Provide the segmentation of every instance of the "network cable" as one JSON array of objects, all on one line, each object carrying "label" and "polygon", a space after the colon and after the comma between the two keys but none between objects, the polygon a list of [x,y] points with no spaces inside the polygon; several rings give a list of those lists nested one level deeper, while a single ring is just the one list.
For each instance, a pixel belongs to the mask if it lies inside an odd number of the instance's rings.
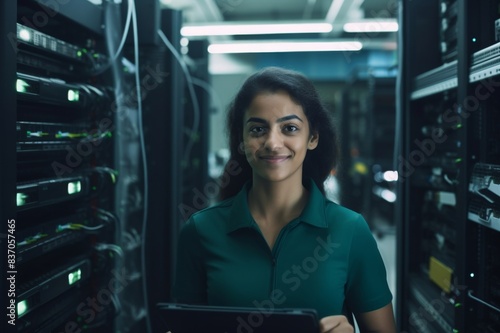
[{"label": "network cable", "polygon": [[129,6],[132,12],[132,18],[134,49],[134,57],[136,70],[135,75],[137,99],[139,136],[141,151],[143,166],[144,188],[144,203],[143,214],[142,237],[141,258],[142,281],[144,300],[144,304],[146,312],[146,318],[147,332],[152,333],[149,306],[149,301],[147,284],[146,263],[146,244],[145,239],[147,230],[148,214],[148,193],[149,189],[148,184],[148,168],[146,154],[146,150],[143,125],[143,116],[139,70],[140,66],[139,59],[138,32],[137,21],[137,14],[134,0],[129,0]]},{"label": "network cable", "polygon": [[158,29],[158,34],[164,43],[175,57],[182,69],[187,81],[189,93],[193,104],[194,117],[193,118],[193,126],[190,135],[190,139],[187,143],[183,159],[183,164],[187,164],[190,153],[195,140],[193,134],[197,132],[199,127],[200,117],[200,110],[199,105],[194,89],[193,81],[191,75],[187,66],[178,52],[162,31]]}]

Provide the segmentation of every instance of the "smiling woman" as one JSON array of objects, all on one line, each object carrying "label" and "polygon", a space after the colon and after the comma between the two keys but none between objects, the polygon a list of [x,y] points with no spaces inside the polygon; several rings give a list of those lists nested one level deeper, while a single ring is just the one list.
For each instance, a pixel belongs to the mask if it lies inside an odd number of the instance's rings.
[{"label": "smiling woman", "polygon": [[233,177],[228,185],[221,190],[220,198],[225,199],[235,195],[240,191],[245,182],[252,177],[252,169],[246,156],[245,146],[246,126],[245,122],[250,118],[249,114],[260,110],[263,114],[261,123],[271,116],[265,113],[265,108],[277,108],[279,103],[284,108],[282,117],[294,115],[303,121],[295,119],[293,123],[300,132],[317,136],[317,147],[308,150],[302,166],[303,179],[306,184],[312,179],[320,191],[324,193],[323,182],[336,165],[338,156],[337,133],[333,123],[331,113],[323,105],[313,85],[309,79],[298,73],[275,67],[269,67],[251,76],[243,85],[230,106],[228,114],[227,123],[229,138],[230,160],[236,161],[241,167],[242,171],[238,177]]},{"label": "smiling woman", "polygon": [[395,333],[395,327],[391,302],[392,296],[387,284],[385,268],[374,239],[363,216],[325,199],[323,183],[337,162],[336,132],[329,111],[324,108],[312,83],[301,74],[272,66],[254,74],[244,83],[229,109],[228,122],[231,157],[226,169],[238,164],[242,171],[230,178],[221,190],[221,202],[192,215],[180,233],[176,275],[172,294],[177,302],[227,306],[246,306],[260,308],[266,304],[275,307],[314,309],[319,314],[321,332],[338,333],[353,332],[353,313],[362,332]]},{"label": "smiling woman", "polygon": [[307,150],[316,148],[318,141],[317,133],[311,134],[308,123],[301,106],[295,103],[285,91],[279,91],[274,93],[262,93],[256,96],[245,114],[243,140],[246,157],[253,171],[253,178],[254,184],[260,181],[280,181],[290,177],[297,177],[300,183],[302,176],[302,166]]}]

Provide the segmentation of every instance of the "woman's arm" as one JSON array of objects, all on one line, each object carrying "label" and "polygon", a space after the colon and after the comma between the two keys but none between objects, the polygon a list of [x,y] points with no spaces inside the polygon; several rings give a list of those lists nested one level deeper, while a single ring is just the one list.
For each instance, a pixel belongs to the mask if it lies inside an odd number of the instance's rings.
[{"label": "woman's arm", "polygon": [[329,316],[325,317],[320,320],[320,333],[354,333],[354,328],[350,324],[346,317],[342,315],[335,315],[333,316]]},{"label": "woman's arm", "polygon": [[396,333],[396,328],[393,311],[392,303],[390,303],[385,306],[379,309],[373,311],[362,313],[356,314],[355,317],[361,333]]}]

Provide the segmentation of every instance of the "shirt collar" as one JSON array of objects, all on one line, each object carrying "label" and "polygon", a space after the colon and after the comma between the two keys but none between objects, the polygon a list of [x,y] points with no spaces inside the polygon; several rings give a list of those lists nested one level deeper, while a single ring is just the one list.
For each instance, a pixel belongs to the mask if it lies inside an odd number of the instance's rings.
[{"label": "shirt collar", "polygon": [[326,215],[326,208],[327,200],[315,183],[312,179],[309,182],[309,186],[305,186],[309,191],[309,200],[300,217],[300,220],[314,226],[322,228],[327,228],[328,226]]},{"label": "shirt collar", "polygon": [[233,201],[230,213],[230,220],[227,226],[227,233],[240,229],[245,228],[250,228],[255,227],[255,223],[249,211],[247,197],[251,182],[247,181],[238,194],[233,197]]},{"label": "shirt collar", "polygon": [[[304,222],[316,227],[325,228],[327,227],[326,215],[325,214],[326,199],[312,179],[306,187],[309,191],[310,196],[307,204],[299,218],[299,222]],[[230,215],[230,220],[227,226],[227,233],[229,233],[242,228],[255,228],[256,224],[253,219],[249,211],[247,197],[251,183],[249,180],[233,199]]]}]

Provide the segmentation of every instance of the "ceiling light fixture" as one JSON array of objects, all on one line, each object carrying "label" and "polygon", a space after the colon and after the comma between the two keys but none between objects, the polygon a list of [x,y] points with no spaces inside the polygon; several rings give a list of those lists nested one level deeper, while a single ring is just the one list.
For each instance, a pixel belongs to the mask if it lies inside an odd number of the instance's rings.
[{"label": "ceiling light fixture", "polygon": [[399,27],[397,20],[393,19],[386,19],[384,20],[374,19],[366,20],[355,22],[349,22],[344,24],[343,28],[345,32],[354,33],[369,33],[390,32],[394,32],[398,31]]},{"label": "ceiling light fixture", "polygon": [[251,41],[239,42],[219,43],[210,44],[207,51],[212,54],[231,53],[264,53],[287,52],[313,52],[336,51],[358,51],[362,49],[363,45],[358,41]]},{"label": "ceiling light fixture", "polygon": [[278,23],[229,23],[186,25],[181,28],[181,35],[185,37],[202,36],[221,36],[244,35],[278,34],[305,33],[327,33],[333,30],[332,24],[321,21],[315,22],[300,22]]}]

